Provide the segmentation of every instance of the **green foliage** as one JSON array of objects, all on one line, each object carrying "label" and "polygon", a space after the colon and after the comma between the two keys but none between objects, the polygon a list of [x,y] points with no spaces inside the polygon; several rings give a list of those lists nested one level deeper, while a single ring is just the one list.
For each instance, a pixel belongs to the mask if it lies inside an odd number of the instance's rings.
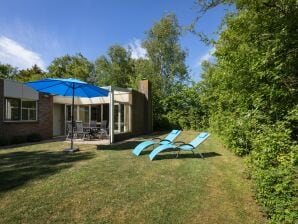
[{"label": "green foliage", "polygon": [[27,142],[27,136],[23,135],[16,135],[18,136],[13,136],[10,140],[10,144],[19,144]]},{"label": "green foliage", "polygon": [[73,56],[67,55],[60,57],[54,59],[48,68],[49,73],[48,75],[49,77],[66,78],[77,78],[84,81],[87,81],[89,77],[92,77],[94,71],[94,67],[92,63],[88,61],[89,60],[82,55],[82,54],[78,53]]},{"label": "green foliage", "polygon": [[123,47],[119,45],[112,45],[108,51],[107,56],[100,56],[95,62],[95,67],[97,84],[101,86],[109,85],[121,87],[130,87],[130,85],[135,79],[135,74],[133,68],[133,61],[131,57],[131,52]]},{"label": "green foliage", "polygon": [[[264,206],[265,210],[273,223],[293,223],[296,217],[294,201],[297,200],[297,186],[294,182],[297,171],[297,156],[298,92],[298,25],[297,21],[298,15],[298,6],[296,0],[254,1],[234,0],[237,10],[233,15],[229,14],[225,19],[225,25],[215,46],[216,48],[215,54],[216,60],[214,64],[204,63],[203,74],[201,101],[206,107],[209,113],[211,129],[219,134],[227,146],[238,155],[244,155],[249,154],[249,164],[252,177],[255,182],[255,188],[258,201]],[[207,1],[205,9],[212,8],[212,3],[218,4],[222,1]]]},{"label": "green foliage", "polygon": [[15,79],[16,76],[18,72],[18,69],[17,68],[12,66],[8,64],[1,64],[0,62],[0,78],[3,79]]},{"label": "green foliage", "polygon": [[16,80],[20,82],[25,82],[37,80],[42,79],[46,77],[46,73],[40,68],[37,65],[33,65],[32,68],[31,68],[24,70],[20,70],[16,76]]},{"label": "green foliage", "polygon": [[33,134],[29,134],[27,137],[27,141],[30,142],[38,142],[42,140],[42,136],[38,133],[32,133]]},{"label": "green foliage", "polygon": [[[170,112],[165,102],[167,97],[170,97],[169,100],[173,100],[173,96],[177,93],[177,86],[179,90],[181,85],[185,85],[189,80],[188,70],[185,64],[185,60],[187,52],[180,47],[179,40],[182,34],[177,18],[174,14],[169,14],[164,16],[161,20],[154,24],[152,28],[147,32],[147,36],[142,45],[146,50],[148,59],[146,64],[142,62],[136,66],[136,75],[138,78],[140,74],[144,77],[148,78],[152,83],[153,109],[154,127],[159,129],[167,123],[169,125],[173,127],[179,125],[179,122],[174,122],[175,118],[173,115],[178,111],[176,110]],[[140,70],[140,68],[145,68],[145,72]]]},{"label": "green foliage", "polygon": [[265,210],[273,223],[294,223],[294,221],[298,219],[297,210],[297,170],[297,159],[298,151],[297,142],[293,142],[290,137],[291,130],[287,129],[285,122],[278,122],[277,124],[270,126],[266,126],[262,127],[262,131],[257,135],[253,143],[253,150],[249,158],[252,177],[256,186],[256,195],[259,202],[264,205]]},{"label": "green foliage", "polygon": [[[133,59],[131,56],[131,50],[118,45],[114,45],[109,48],[106,56],[100,56],[95,63],[95,75],[94,80],[99,85],[110,85],[122,87],[130,87],[137,88],[139,80],[146,79],[151,80],[152,86],[152,95],[153,107],[154,127],[158,129],[170,128],[174,126],[177,127],[194,128],[199,125],[194,124],[194,121],[185,121],[181,118],[177,124],[175,115],[184,114],[186,112],[180,112],[178,108],[174,109],[168,107],[170,101],[175,100],[174,94],[179,93],[180,86],[187,90],[186,84],[189,80],[188,72],[185,63],[186,51],[181,48],[179,41],[181,34],[181,29],[175,15],[171,14],[165,16],[159,21],[147,32],[147,36],[142,45],[146,49],[147,53],[146,58]],[[196,109],[192,108],[190,112],[191,116],[196,116]],[[167,96],[169,98],[167,103]]]},{"label": "green foliage", "polygon": [[173,14],[168,14],[163,17],[159,22],[155,23],[153,27],[147,32],[147,39],[143,42],[143,46],[147,51],[148,58],[152,61],[153,68],[155,73],[155,75],[159,76],[162,82],[158,83],[158,88],[161,88],[165,94],[171,93],[174,84],[178,82],[183,82],[188,80],[188,73],[187,68],[185,64],[185,59],[187,54],[186,51],[181,48],[179,41],[181,34],[181,29],[178,23],[177,17]]},{"label": "green foliage", "polygon": [[183,86],[176,86],[176,92],[169,96],[168,96],[161,100],[161,104],[163,107],[164,115],[163,113],[160,120],[162,121],[156,129],[160,129],[179,128],[185,130],[198,130],[203,128],[207,126],[208,122],[206,110],[200,101],[200,89],[198,84],[196,84],[191,87]]}]

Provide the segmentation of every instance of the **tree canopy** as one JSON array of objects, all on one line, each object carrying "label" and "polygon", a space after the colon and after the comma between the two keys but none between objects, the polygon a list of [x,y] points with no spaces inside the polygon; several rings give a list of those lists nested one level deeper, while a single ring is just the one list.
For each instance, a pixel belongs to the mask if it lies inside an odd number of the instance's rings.
[{"label": "tree canopy", "polygon": [[[291,223],[298,217],[295,213],[295,167],[297,163],[297,156],[298,92],[298,25],[297,21],[298,15],[298,6],[296,0],[254,1],[235,0],[236,12],[226,16],[224,25],[218,40],[215,45],[216,49],[215,54],[216,59],[214,64],[205,63],[202,84],[202,100],[208,109],[209,120],[212,130],[218,133],[229,148],[239,155],[250,154],[249,165],[252,177],[255,183],[257,197],[272,221],[276,223]],[[210,1],[208,6],[213,7],[212,3],[228,2],[226,1]]]},{"label": "tree canopy", "polygon": [[47,74],[40,68],[36,65],[33,65],[31,68],[22,70],[19,71],[16,77],[16,80],[20,82],[25,82],[37,80],[45,78]]},{"label": "tree canopy", "polygon": [[80,53],[74,55],[73,56],[67,55],[61,57],[55,58],[52,62],[48,67],[48,70],[49,76],[59,78],[76,78],[80,79],[84,81],[87,81],[94,71],[94,67],[92,63]]},{"label": "tree canopy", "polygon": [[113,45],[108,49],[107,56],[100,56],[95,62],[95,67],[97,84],[102,85],[111,85],[121,87],[129,87],[135,78],[134,71],[133,61],[131,57],[131,52],[123,47],[119,45]]},{"label": "tree canopy", "polygon": [[160,76],[161,83],[159,83],[159,87],[161,87],[164,93],[169,94],[172,88],[173,84],[179,82],[183,82],[188,81],[189,77],[187,67],[185,63],[187,52],[181,48],[179,41],[182,34],[177,18],[174,14],[168,14],[163,17],[159,22],[155,23],[151,29],[147,33],[147,39],[143,42],[143,46],[147,51],[147,56],[152,62],[153,68],[156,76]]},{"label": "tree canopy", "polygon": [[15,79],[16,76],[18,72],[18,69],[17,68],[12,66],[8,64],[1,64],[0,62],[0,78],[3,79]]}]

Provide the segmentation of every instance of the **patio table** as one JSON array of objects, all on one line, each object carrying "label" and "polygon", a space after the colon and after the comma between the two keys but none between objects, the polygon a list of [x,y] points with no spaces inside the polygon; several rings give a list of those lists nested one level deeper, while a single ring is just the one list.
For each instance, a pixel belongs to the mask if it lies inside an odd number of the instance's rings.
[{"label": "patio table", "polygon": [[89,133],[90,137],[92,136],[94,138],[98,138],[97,134],[102,134],[100,130],[100,127],[86,126],[84,126],[83,129],[87,132]]}]

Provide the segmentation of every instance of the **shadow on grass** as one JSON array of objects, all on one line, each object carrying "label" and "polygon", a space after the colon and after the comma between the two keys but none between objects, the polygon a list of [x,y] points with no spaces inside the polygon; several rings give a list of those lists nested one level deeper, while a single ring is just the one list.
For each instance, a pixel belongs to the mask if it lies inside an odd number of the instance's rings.
[{"label": "shadow on grass", "polygon": [[36,145],[43,144],[51,142],[60,142],[65,140],[65,137],[58,137],[60,138],[56,138],[45,140],[40,141],[36,142],[27,142],[18,144],[14,144],[2,146],[0,146],[0,150],[5,149],[16,148],[20,148],[20,147]]},{"label": "shadow on grass", "polygon": [[131,150],[140,143],[143,141],[129,141],[127,142],[122,143],[118,144],[106,145],[97,145],[97,150],[107,150],[118,151],[127,150]]},{"label": "shadow on grass", "polygon": [[[160,154],[155,157],[154,160],[174,159],[202,159],[198,153],[195,153],[195,156],[193,153],[189,152],[190,153],[180,153],[178,158],[175,156],[178,154]],[[200,153],[203,155],[204,159],[212,157],[222,156],[221,154],[214,152],[202,152],[204,153]]]},{"label": "shadow on grass", "polygon": [[[146,148],[144,151],[142,151],[140,155],[147,155],[151,153],[154,149],[155,148],[159,145],[156,146],[155,144],[155,146]],[[177,149],[173,148],[174,149],[169,149],[165,152],[175,152],[175,156],[176,155]]]},{"label": "shadow on grass", "polygon": [[62,152],[36,151],[21,151],[17,152],[13,152],[0,155],[0,192],[7,191],[20,186],[24,184],[29,181],[36,179],[40,179],[60,171],[63,169],[70,168],[72,165],[74,163],[81,160],[85,160],[93,158],[96,154],[89,152],[81,152],[69,154]]}]

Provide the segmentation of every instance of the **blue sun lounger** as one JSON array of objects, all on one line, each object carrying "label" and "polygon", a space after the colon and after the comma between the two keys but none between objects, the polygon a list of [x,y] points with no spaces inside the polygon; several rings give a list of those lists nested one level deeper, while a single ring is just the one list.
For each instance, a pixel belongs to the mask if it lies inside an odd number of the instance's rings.
[{"label": "blue sun lounger", "polygon": [[[191,152],[195,155],[193,150],[196,148],[210,136],[207,132],[202,132],[204,133],[200,133],[194,140],[187,144],[183,142],[176,142],[176,144],[171,144],[161,145],[154,149],[149,155],[150,160],[152,160],[155,158],[158,153],[171,149],[176,149],[178,150],[177,155],[178,158],[180,151],[193,151]],[[200,152],[199,154],[203,159],[203,156]],[[183,143],[180,145],[175,145],[178,143]]]},{"label": "blue sun lounger", "polygon": [[133,150],[133,154],[137,156],[139,156],[143,150],[144,150],[150,146],[158,144],[159,145],[164,145],[172,143],[175,139],[181,132],[181,130],[172,130],[164,139],[158,138],[153,138],[152,140],[148,140],[143,142],[136,146]]}]

